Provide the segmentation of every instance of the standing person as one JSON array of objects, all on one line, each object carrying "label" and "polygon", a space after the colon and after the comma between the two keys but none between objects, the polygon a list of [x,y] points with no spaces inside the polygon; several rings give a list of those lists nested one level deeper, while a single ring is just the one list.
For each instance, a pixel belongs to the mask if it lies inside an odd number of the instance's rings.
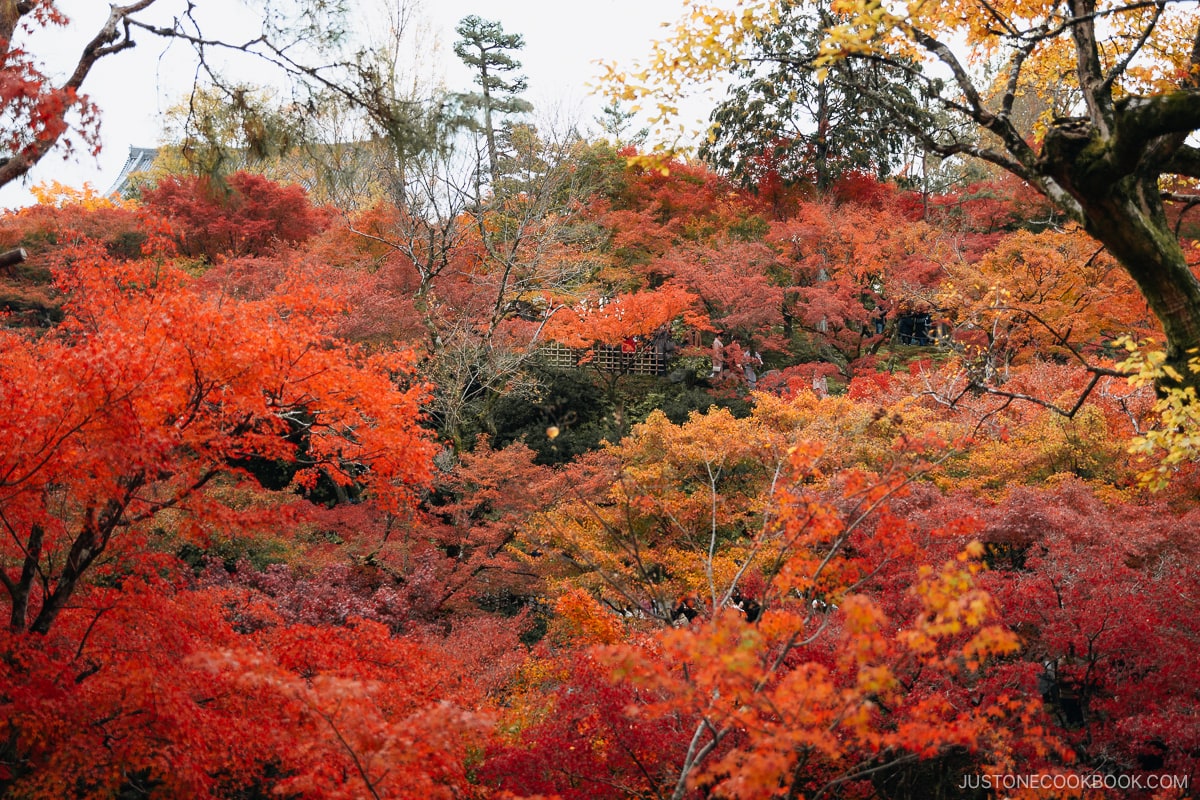
[{"label": "standing person", "polygon": [[667,346],[670,340],[669,326],[663,325],[657,328],[650,340],[649,347],[651,366],[655,374],[664,374],[666,370],[666,356]]},{"label": "standing person", "polygon": [[651,346],[655,355],[665,359],[670,341],[670,328],[666,325],[661,325],[655,332],[651,340]]},{"label": "standing person", "polygon": [[899,340],[901,344],[909,345],[914,343],[915,316],[910,312],[900,316],[897,321],[897,329]]},{"label": "standing person", "polygon": [[718,333],[714,338],[712,345],[712,377],[718,376],[724,370],[724,346]]},{"label": "standing person", "polygon": [[886,325],[887,311],[886,305],[881,301],[876,307],[872,316],[876,335],[883,335]]},{"label": "standing person", "polygon": [[932,344],[931,332],[932,320],[932,316],[930,312],[925,312],[917,316],[914,326],[914,335],[915,343],[919,345],[926,346]]},{"label": "standing person", "polygon": [[813,388],[813,393],[820,398],[824,398],[828,396],[828,383],[825,375],[814,371],[812,384]]},{"label": "standing person", "polygon": [[757,378],[755,367],[763,363],[761,354],[756,351],[752,343],[753,342],[749,342],[742,359],[743,372],[750,389],[755,389]]}]

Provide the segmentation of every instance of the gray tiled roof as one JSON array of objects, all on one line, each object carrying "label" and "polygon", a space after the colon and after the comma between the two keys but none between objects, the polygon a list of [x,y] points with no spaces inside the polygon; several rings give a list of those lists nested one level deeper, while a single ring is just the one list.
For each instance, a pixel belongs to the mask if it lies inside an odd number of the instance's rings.
[{"label": "gray tiled roof", "polygon": [[147,148],[131,146],[128,158],[119,175],[106,195],[118,194],[122,197],[129,197],[130,191],[129,178],[133,173],[149,169],[153,163],[159,152],[159,148]]}]

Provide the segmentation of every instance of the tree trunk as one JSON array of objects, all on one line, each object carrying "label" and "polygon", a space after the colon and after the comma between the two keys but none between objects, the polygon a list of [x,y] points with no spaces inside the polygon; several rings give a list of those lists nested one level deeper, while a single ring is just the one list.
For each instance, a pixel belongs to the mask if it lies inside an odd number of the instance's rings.
[{"label": "tree trunk", "polygon": [[[1166,364],[1183,377],[1176,385],[1192,386],[1200,393],[1200,376],[1188,368],[1188,361],[1197,355],[1200,347],[1200,283],[1190,269],[1181,247],[1164,214],[1158,195],[1157,181],[1141,181],[1131,178],[1114,184],[1107,196],[1087,199],[1083,204],[1087,215],[1086,231],[1109,250],[1134,280],[1154,315],[1162,324],[1166,342]],[[1163,382],[1163,387],[1175,385],[1176,381]]]},{"label": "tree trunk", "polygon": [[489,173],[491,178],[493,195],[497,190],[497,185],[499,181],[499,172],[496,141],[492,115],[492,104],[489,86],[489,78],[485,63],[481,67],[482,105],[484,116],[484,129],[488,155]]},{"label": "tree trunk", "polygon": [[54,589],[43,596],[41,608],[29,627],[30,632],[43,635],[47,633],[74,593],[83,575],[104,552],[114,531],[124,519],[126,508],[134,495],[145,483],[144,475],[140,473],[122,480],[122,495],[117,498],[109,498],[97,514],[95,507],[87,509],[82,525],[65,558],[62,570],[55,583]]},{"label": "tree trunk", "polygon": [[5,268],[19,264],[24,262],[28,258],[27,251],[23,248],[17,248],[0,253],[0,268]]},{"label": "tree trunk", "polygon": [[1159,214],[1149,213],[1144,200],[1151,191],[1157,202],[1158,188],[1141,185],[1133,190],[1115,190],[1108,196],[1084,205],[1088,215],[1087,231],[1108,248],[1135,281],[1151,310],[1163,325],[1167,348],[1167,363],[1183,377],[1179,385],[1200,388],[1200,376],[1188,369],[1188,361],[1195,356],[1200,345],[1200,283],[1189,268],[1184,254],[1159,205]]},{"label": "tree trunk", "polygon": [[1178,239],[1166,217],[1158,181],[1158,171],[1149,169],[1129,172],[1115,165],[1110,140],[1106,141],[1091,132],[1088,136],[1060,130],[1048,134],[1044,151],[1047,172],[1079,203],[1086,231],[1109,250],[1136,283],[1151,310],[1163,326],[1166,342],[1167,364],[1182,376],[1180,381],[1161,381],[1160,389],[1175,385],[1195,387],[1200,393],[1200,375],[1189,370],[1188,363],[1200,347],[1200,282],[1192,273]]},{"label": "tree trunk", "polygon": [[40,525],[33,525],[25,547],[25,556],[21,575],[18,583],[9,586],[12,604],[10,616],[10,630],[15,633],[24,632],[27,618],[29,598],[33,583],[37,573],[37,567],[41,557],[44,532]]},{"label": "tree trunk", "polygon": [[827,85],[822,81],[817,87],[818,107],[817,113],[815,141],[814,164],[816,172],[816,184],[818,192],[823,196],[829,190],[832,183],[830,167],[828,161],[829,153],[828,140],[831,124]]}]

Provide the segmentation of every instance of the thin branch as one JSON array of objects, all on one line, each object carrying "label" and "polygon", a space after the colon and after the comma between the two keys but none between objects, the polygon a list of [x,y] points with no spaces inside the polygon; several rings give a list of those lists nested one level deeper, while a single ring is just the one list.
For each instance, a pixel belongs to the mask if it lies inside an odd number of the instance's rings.
[{"label": "thin branch", "polygon": [[94,628],[104,614],[109,611],[113,610],[114,606],[106,606],[96,611],[95,615],[88,625],[83,635],[80,640],[76,653],[73,660],[77,661],[81,658],[86,644]]},{"label": "thin branch", "polygon": [[365,767],[362,763],[357,752],[346,740],[332,718],[312,701],[305,701],[308,706],[322,719],[326,722],[342,747],[350,757],[355,768],[371,796],[376,800],[380,800],[380,796]]},{"label": "thin branch", "polygon": [[1036,155],[1028,143],[1012,125],[1007,116],[998,116],[987,109],[968,72],[949,46],[922,30],[914,28],[909,31],[916,42],[934,56],[950,70],[956,84],[966,100],[966,113],[982,127],[999,137],[1007,149],[1026,170],[1036,161]]},{"label": "thin branch", "polygon": [[1155,9],[1153,18],[1144,28],[1138,40],[1124,55],[1122,59],[1112,66],[1102,82],[1097,89],[1106,93],[1110,93],[1115,80],[1123,74],[1146,43],[1156,27],[1167,6],[1167,0],[1158,0],[1154,3]]},{"label": "thin branch", "polygon": [[1006,117],[1011,114],[1019,86],[1020,75],[1024,64],[1038,44],[1038,39],[1030,39],[1020,47],[1016,49],[1010,69],[1005,91],[1001,104],[1001,114]]},{"label": "thin branch", "polygon": [[[680,775],[672,795],[672,800],[682,800],[686,794],[687,780],[695,766],[707,756],[720,742],[724,737],[725,733],[715,729],[706,717],[699,723],[690,743]],[[701,736],[706,730],[712,733],[712,739],[704,745],[698,747]]]},{"label": "thin branch", "polygon": [[846,774],[827,783],[813,796],[813,800],[818,800],[835,787],[848,782],[861,779],[884,770],[891,769],[901,764],[910,763],[920,760],[919,754],[910,753],[898,758],[873,767],[863,768]]},{"label": "thin branch", "polygon": [[[1092,24],[1107,17],[1158,6],[1163,0],[1144,0],[1140,2],[1132,3],[1118,7],[1094,11],[1063,18],[1060,24],[1052,28],[1045,28],[1036,34],[1026,33],[1022,36],[1033,36],[1042,41],[1055,38],[1064,32],[1081,24]],[[1166,0],[1180,4],[1190,2],[1193,0]]]},{"label": "thin branch", "polygon": [[1013,38],[1021,37],[1021,33],[1012,22],[999,11],[992,3],[987,0],[981,0],[981,3],[990,15],[1001,27],[1006,35]]},{"label": "thin branch", "polygon": [[1016,392],[1010,392],[992,387],[976,387],[991,395],[1006,398],[1006,402],[1001,406],[985,415],[980,421],[979,426],[988,418],[1004,410],[1015,401],[1023,401],[1044,407],[1068,419],[1073,419],[1076,414],[1086,401],[1100,379],[1106,376],[1124,376],[1121,372],[1102,368],[1095,368],[1087,385],[1082,391],[1070,409],[1064,409],[1051,402],[1034,396]]},{"label": "thin branch", "polygon": [[1181,233],[1181,228],[1186,214],[1193,208],[1200,204],[1200,194],[1185,194],[1170,192],[1163,192],[1161,196],[1165,200],[1173,202],[1183,203],[1183,208],[1179,211],[1174,230],[1175,235],[1178,239]]}]

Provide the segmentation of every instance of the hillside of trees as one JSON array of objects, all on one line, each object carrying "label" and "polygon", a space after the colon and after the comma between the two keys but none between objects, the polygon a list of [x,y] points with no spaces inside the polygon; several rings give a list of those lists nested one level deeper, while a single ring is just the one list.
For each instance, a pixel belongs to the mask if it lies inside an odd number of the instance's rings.
[{"label": "hillside of trees", "polygon": [[[478,73],[477,88],[403,119],[367,108],[352,139],[247,137],[261,108],[197,94],[186,127],[123,197],[57,186],[39,188],[38,203],[0,219],[0,568],[0,796],[16,798],[564,798],[873,798],[1186,798],[1200,773],[1200,445],[1193,354],[1179,353],[1173,318],[1099,226],[1031,173],[902,155],[920,141],[877,116],[878,139],[784,137],[757,118],[755,139],[713,137],[699,158],[650,154],[616,102],[593,133],[535,124],[521,95],[520,36],[468,16],[454,52]],[[1200,220],[1187,200],[1162,206],[1159,218],[1192,277],[1200,263]],[[785,78],[747,74],[716,121]],[[53,125],[28,132],[22,168],[35,167]],[[14,53],[0,72],[41,85]],[[31,9],[0,6],[1,35]]]},{"label": "hillside of trees", "polygon": [[[1125,358],[1117,336],[1153,337],[1156,325],[1121,271],[1082,233],[1003,180],[929,198],[866,177],[849,176],[824,197],[802,189],[757,196],[692,163],[632,168],[608,143],[579,141],[558,165],[577,180],[564,213],[534,190],[458,216],[432,252],[403,210],[382,201],[351,215],[313,205],[303,191],[240,172],[218,187],[205,178],[168,178],[129,204],[68,192],[0,219],[0,248],[25,247],[29,258],[5,274],[3,519],[6,599],[3,782],[11,796],[500,796],[775,796],[782,789],[877,797],[959,796],[963,776],[987,773],[1194,774],[1197,469],[1187,460],[1167,467],[1130,445],[1154,426],[1154,390],[1105,373]],[[666,332],[661,369],[634,370]],[[1168,487],[1152,494],[1144,476],[1169,468]],[[714,374],[712,340],[723,336],[722,369]]]}]

